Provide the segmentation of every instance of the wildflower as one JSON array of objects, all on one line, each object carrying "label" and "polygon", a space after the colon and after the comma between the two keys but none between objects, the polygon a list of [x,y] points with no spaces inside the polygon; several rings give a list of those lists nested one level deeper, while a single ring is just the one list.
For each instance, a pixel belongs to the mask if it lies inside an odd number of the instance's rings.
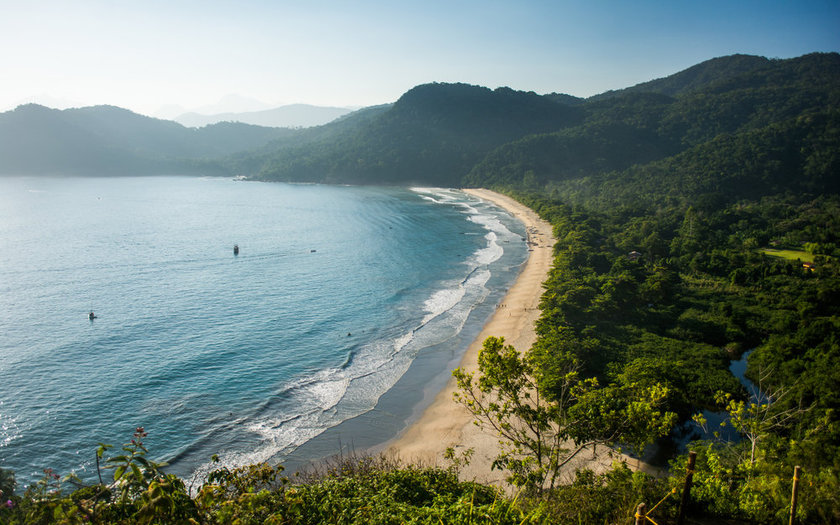
[{"label": "wildflower", "polygon": [[10,499],[5,502],[5,506],[10,509],[14,507],[14,504]]}]

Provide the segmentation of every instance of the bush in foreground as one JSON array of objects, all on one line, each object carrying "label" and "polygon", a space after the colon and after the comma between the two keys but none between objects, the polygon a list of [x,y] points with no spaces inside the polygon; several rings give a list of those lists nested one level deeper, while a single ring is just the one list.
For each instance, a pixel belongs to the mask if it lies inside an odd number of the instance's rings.
[{"label": "bush in foreground", "polygon": [[510,497],[494,487],[459,480],[457,468],[424,468],[404,465],[379,457],[366,457],[343,460],[332,466],[289,479],[283,475],[283,467],[260,464],[233,468],[222,467],[212,472],[195,494],[191,495],[180,479],[162,472],[163,465],[146,459],[143,429],[138,428],[132,440],[123,447],[121,454],[104,459],[108,446],[102,444],[96,453],[106,471],[112,471],[109,481],[86,486],[75,476],[61,477],[49,470],[21,496],[13,496],[0,509],[0,524],[176,524],[356,524],[469,524],[476,523],[521,524],[610,523],[624,521],[641,498],[663,490],[664,483],[621,466],[600,477],[584,470],[573,485],[542,494],[525,497],[523,492]]}]

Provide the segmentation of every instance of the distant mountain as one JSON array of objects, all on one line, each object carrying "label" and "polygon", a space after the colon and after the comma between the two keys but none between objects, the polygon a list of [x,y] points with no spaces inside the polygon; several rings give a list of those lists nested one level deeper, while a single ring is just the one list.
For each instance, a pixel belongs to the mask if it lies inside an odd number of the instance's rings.
[{"label": "distant mountain", "polygon": [[318,126],[332,121],[351,112],[352,108],[324,107],[301,104],[294,104],[266,110],[237,113],[202,114],[195,112],[181,114],[173,119],[177,122],[188,127],[200,127],[221,122],[236,122],[261,126],[294,128]]},{"label": "distant mountain", "polygon": [[114,106],[100,106],[75,109],[57,110],[31,104],[0,114],[0,174],[55,174],[126,175],[156,173],[189,172],[200,170],[221,170],[217,160],[238,151],[260,147],[272,140],[290,134],[289,130],[260,127],[242,124],[219,124],[198,130],[187,128],[174,122],[150,118]]},{"label": "distant mountain", "polygon": [[193,108],[192,111],[202,114],[233,113],[239,113],[259,111],[271,109],[272,105],[250,97],[232,93],[224,96],[214,104],[206,105],[197,108]]},{"label": "distant mountain", "polygon": [[170,120],[174,120],[178,116],[190,112],[205,115],[210,115],[224,113],[240,113],[260,111],[270,109],[274,106],[256,99],[236,94],[227,94],[215,103],[198,107],[185,108],[184,106],[173,104],[162,105],[154,114],[154,117]]}]

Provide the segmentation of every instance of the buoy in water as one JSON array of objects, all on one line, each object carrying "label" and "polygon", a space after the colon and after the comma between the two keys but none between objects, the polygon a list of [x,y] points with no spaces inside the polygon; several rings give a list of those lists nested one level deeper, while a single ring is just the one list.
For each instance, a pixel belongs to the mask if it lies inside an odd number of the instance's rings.
[{"label": "buoy in water", "polygon": [[238,245],[235,244],[233,248],[233,253],[234,255],[238,255],[239,253],[239,249]]}]

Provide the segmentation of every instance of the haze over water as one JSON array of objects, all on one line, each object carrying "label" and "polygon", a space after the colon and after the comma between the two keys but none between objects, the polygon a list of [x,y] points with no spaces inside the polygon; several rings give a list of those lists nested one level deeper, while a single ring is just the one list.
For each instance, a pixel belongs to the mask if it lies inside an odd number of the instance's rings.
[{"label": "haze over water", "polygon": [[[15,470],[21,488],[40,476],[43,467],[90,477],[97,442],[121,445],[138,425],[149,431],[150,458],[171,461],[170,471],[183,476],[202,471],[213,453],[228,464],[283,459],[324,430],[365,413],[384,441],[409,418],[419,397],[410,378],[418,355],[425,374],[442,377],[489,315],[527,256],[521,225],[501,211],[454,190],[371,188],[233,182],[227,179],[172,177],[19,179],[0,179],[0,372],[0,466]],[[376,402],[402,377],[403,390],[391,390],[388,410],[375,410]],[[92,323],[87,316],[92,309],[98,317]]]}]

